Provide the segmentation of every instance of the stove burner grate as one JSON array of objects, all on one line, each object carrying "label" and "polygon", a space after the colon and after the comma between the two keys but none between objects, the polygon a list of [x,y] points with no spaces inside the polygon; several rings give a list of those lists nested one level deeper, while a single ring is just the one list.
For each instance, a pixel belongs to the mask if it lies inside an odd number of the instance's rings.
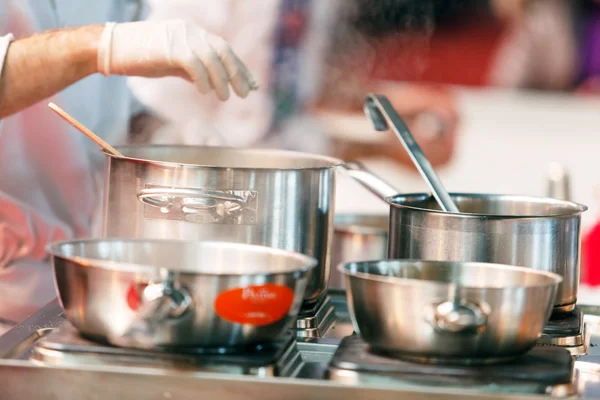
[{"label": "stove burner grate", "polygon": [[332,328],[335,323],[336,318],[334,306],[329,296],[326,296],[310,308],[301,310],[296,322],[295,333],[298,338],[319,338],[324,337],[327,332]]},{"label": "stove burner grate", "polygon": [[66,322],[41,339],[34,347],[31,356],[32,361],[45,365],[66,365],[93,364],[158,368],[170,368],[211,372],[232,373],[242,375],[279,376],[291,377],[297,374],[302,365],[302,357],[295,344],[294,338],[290,333],[271,345],[246,347],[235,352],[231,349],[177,349],[177,351],[147,350],[117,347],[90,340],[81,336],[77,330],[70,323]]},{"label": "stove burner grate", "polygon": [[538,346],[557,346],[569,349],[572,355],[579,355],[585,353],[586,349],[586,339],[584,317],[582,310],[577,307],[566,316],[559,318],[552,318],[545,327],[542,335],[538,341]]},{"label": "stove burner grate", "polygon": [[471,366],[465,365],[446,365],[417,363],[372,353],[369,346],[358,336],[350,336],[343,339],[329,366],[328,373],[329,379],[345,382],[350,380],[354,383],[372,383],[384,380],[395,384],[420,385],[442,385],[489,390],[509,391],[510,386],[517,391],[545,393],[548,387],[567,385],[572,383],[574,362],[569,352],[563,348],[538,346],[520,358],[506,363]]}]

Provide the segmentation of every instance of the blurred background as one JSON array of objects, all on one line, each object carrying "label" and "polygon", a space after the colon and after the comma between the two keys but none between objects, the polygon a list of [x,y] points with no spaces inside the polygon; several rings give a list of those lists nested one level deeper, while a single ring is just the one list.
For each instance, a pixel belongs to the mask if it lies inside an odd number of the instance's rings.
[{"label": "blurred background", "polygon": [[[131,142],[210,144],[237,146],[276,147],[328,154],[348,160],[360,160],[404,192],[427,190],[396,139],[388,132],[373,132],[361,110],[365,93],[374,92],[387,95],[407,122],[450,191],[505,193],[543,196],[548,194],[548,181],[557,168],[567,171],[571,187],[566,196],[591,208],[584,216],[585,237],[593,238],[599,214],[600,126],[600,0],[262,0],[256,3],[242,0],[151,0],[149,19],[189,18],[224,37],[247,64],[262,87],[245,100],[235,99],[221,104],[214,96],[200,96],[191,84],[175,78],[152,80],[131,77],[130,86],[148,109],[133,120]],[[386,205],[340,173],[336,205],[336,212],[387,213]],[[592,279],[584,264],[584,280]]]}]

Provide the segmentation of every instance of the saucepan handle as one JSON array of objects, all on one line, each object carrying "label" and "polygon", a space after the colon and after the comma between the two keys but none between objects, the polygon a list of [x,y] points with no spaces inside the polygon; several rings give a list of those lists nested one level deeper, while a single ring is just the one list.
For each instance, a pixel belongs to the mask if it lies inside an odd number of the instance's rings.
[{"label": "saucepan handle", "polygon": [[348,175],[374,194],[384,200],[389,197],[399,194],[399,191],[393,186],[367,169],[362,163],[354,161],[344,163],[341,167]]},{"label": "saucepan handle", "polygon": [[483,302],[476,304],[472,302],[464,301],[451,300],[432,304],[427,311],[426,318],[436,331],[442,333],[456,334],[461,333],[477,333],[486,329],[490,312],[490,306]]}]

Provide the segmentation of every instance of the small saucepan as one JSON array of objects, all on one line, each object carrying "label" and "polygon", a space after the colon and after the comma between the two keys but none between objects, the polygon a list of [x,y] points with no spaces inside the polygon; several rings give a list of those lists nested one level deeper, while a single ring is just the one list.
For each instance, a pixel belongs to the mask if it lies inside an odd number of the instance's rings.
[{"label": "small saucepan", "polygon": [[236,351],[257,345],[266,345],[279,339],[295,323],[308,282],[311,270],[317,265],[316,259],[297,253],[260,246],[235,243],[129,239],[107,239],[62,242],[50,245],[48,250],[51,255],[58,296],[68,320],[85,336],[117,346],[172,351],[190,348],[223,351]]},{"label": "small saucepan", "polygon": [[355,328],[374,351],[419,362],[459,364],[481,364],[498,362],[519,357],[534,347],[550,317],[557,289],[562,279],[559,275],[527,268],[485,263],[401,260],[386,260],[349,263],[338,267],[345,276],[348,304]]}]

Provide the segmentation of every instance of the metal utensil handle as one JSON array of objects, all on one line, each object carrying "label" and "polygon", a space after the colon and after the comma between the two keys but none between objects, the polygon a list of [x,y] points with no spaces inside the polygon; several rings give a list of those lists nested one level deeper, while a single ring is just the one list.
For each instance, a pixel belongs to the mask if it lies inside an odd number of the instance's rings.
[{"label": "metal utensil handle", "polygon": [[148,323],[159,323],[170,318],[177,318],[184,314],[191,304],[191,297],[188,291],[182,288],[176,289],[168,282],[166,283],[156,283],[148,285],[143,291],[142,296],[142,304],[138,312],[138,317]]},{"label": "metal utensil handle", "polygon": [[369,113],[375,112],[373,106],[377,106],[381,111],[381,115],[388,125],[400,140],[414,163],[425,179],[433,194],[443,210],[448,212],[459,213],[459,211],[441,182],[435,171],[410,132],[407,126],[403,120],[397,113],[389,101],[385,96],[377,95],[368,95],[366,107],[370,108]]},{"label": "metal utensil handle", "polygon": [[241,197],[223,192],[218,190],[200,189],[166,188],[146,188],[139,191],[137,195],[139,200],[148,205],[161,208],[171,206],[174,197],[188,196],[182,200],[182,203],[186,204],[193,203],[192,199],[196,199],[200,198],[205,199],[223,200],[236,203],[240,206],[245,205],[245,200]]},{"label": "metal utensil handle", "polygon": [[476,333],[485,329],[487,325],[489,312],[489,306],[485,303],[477,304],[465,301],[458,302],[454,301],[444,301],[444,302],[433,304],[430,313],[431,317],[429,319],[435,330],[442,333],[468,333],[466,332]]},{"label": "metal utensil handle", "polygon": [[367,169],[362,163],[356,162],[346,162],[341,167],[348,175],[374,194],[384,200],[389,197],[399,194],[399,191],[391,185]]},{"label": "metal utensil handle", "polygon": [[187,310],[191,307],[192,299],[188,291],[182,288],[175,289],[171,280],[168,280],[163,283],[156,283],[148,285],[144,290],[141,297],[141,303],[131,324],[122,334],[109,336],[109,342],[115,345],[128,347],[131,346],[151,349],[155,347],[155,334],[163,328],[164,323],[171,319],[179,318],[185,314]]}]

